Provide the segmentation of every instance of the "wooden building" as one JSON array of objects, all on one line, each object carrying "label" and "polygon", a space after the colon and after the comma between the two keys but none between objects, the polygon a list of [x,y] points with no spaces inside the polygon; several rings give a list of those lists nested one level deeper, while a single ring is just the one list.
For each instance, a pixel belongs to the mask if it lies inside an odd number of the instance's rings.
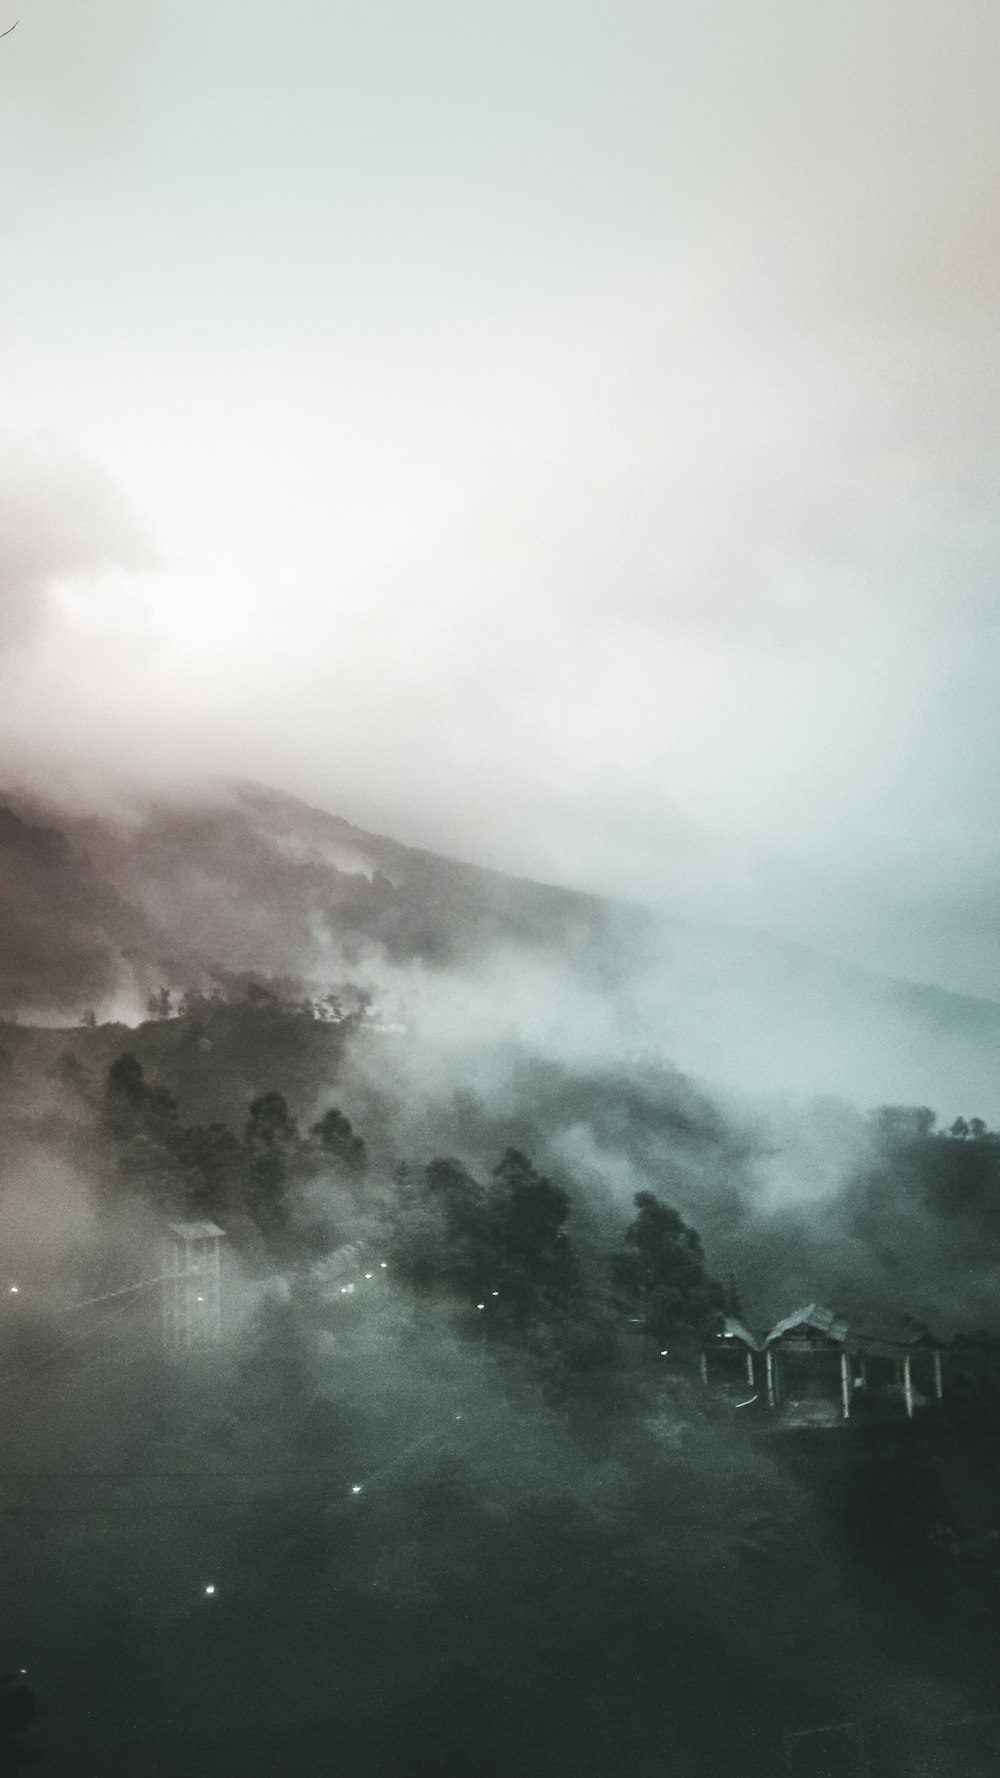
[{"label": "wooden building", "polygon": [[852,1361],[848,1323],[829,1309],[812,1302],[778,1321],[763,1341],[768,1406],[782,1409],[785,1419],[805,1423],[824,1423],[838,1416],[846,1420],[850,1415],[853,1386]]},{"label": "wooden building", "polygon": [[701,1356],[701,1377],[706,1384],[729,1385],[753,1391],[757,1386],[760,1344],[756,1336],[737,1318],[727,1317],[719,1334],[703,1348]]},{"label": "wooden building", "polygon": [[164,1347],[175,1352],[217,1343],[221,1333],[221,1267],[220,1244],[225,1232],[211,1222],[178,1222],[167,1225],[162,1252],[162,1322]]},{"label": "wooden building", "polygon": [[829,1426],[848,1419],[856,1406],[866,1415],[904,1411],[909,1419],[919,1409],[943,1398],[942,1341],[907,1317],[895,1317],[858,1331],[831,1309],[811,1302],[779,1320],[767,1334],[760,1338],[736,1318],[727,1318],[720,1333],[703,1348],[700,1363],[702,1381],[713,1386],[758,1392],[786,1426]]},{"label": "wooden building", "polygon": [[901,1403],[908,1418],[912,1418],[916,1408],[943,1400],[943,1378],[942,1355],[945,1344],[926,1329],[915,1327],[912,1321],[902,1316],[885,1318],[854,1335],[857,1370],[855,1386],[863,1395],[866,1405],[874,1409],[879,1404]]}]

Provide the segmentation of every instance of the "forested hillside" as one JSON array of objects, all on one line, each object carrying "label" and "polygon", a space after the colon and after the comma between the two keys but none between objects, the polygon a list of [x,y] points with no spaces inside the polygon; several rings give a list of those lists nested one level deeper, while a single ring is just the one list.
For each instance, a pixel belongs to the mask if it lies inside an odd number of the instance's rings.
[{"label": "forested hillside", "polygon": [[[856,1158],[821,1201],[775,1201],[763,1188],[775,1127],[664,1068],[585,1070],[496,1049],[481,1064],[504,1075],[501,1094],[449,1092],[432,1069],[418,1098],[406,1039],[373,1029],[364,1002],[295,1000],[257,988],[175,1007],[168,994],[141,1027],[4,1028],[2,1074],[0,1515],[19,1534],[0,1546],[2,1597],[19,1605],[5,1635],[43,1705],[37,1724],[23,1723],[61,1771],[174,1774],[179,1759],[229,1778],[261,1778],[287,1757],[309,1778],[328,1772],[331,1733],[343,1768],[360,1778],[458,1778],[459,1773],[601,1778],[622,1767],[655,1778],[665,1757],[691,1778],[770,1778],[789,1735],[835,1720],[860,1720],[888,1778],[907,1778],[927,1738],[988,1707],[1000,1526],[995,1482],[1000,1401],[993,1242],[1000,1199],[1000,1140],[973,1115],[939,1133],[927,1109],[815,1107],[813,1136]],[[729,1312],[766,1321],[800,1299],[807,1291],[859,1316],[904,1309],[948,1334],[945,1401],[909,1425],[902,1414],[821,1434],[772,1431],[732,1392],[702,1386],[698,1355]],[[156,1280],[163,1229],[173,1219],[209,1221],[225,1230],[221,1340],[185,1357],[163,1352]]]},{"label": "forested hillside", "polygon": [[724,1087],[754,1092],[837,1093],[865,1106],[885,1100],[938,1104],[949,1123],[973,1097],[987,1118],[1000,1121],[1000,1092],[994,1058],[1000,1045],[1000,1006],[874,975],[764,933],[714,927],[556,887],[527,882],[400,845],[272,791],[229,785],[197,804],[160,802],[88,819],[14,798],[0,820],[0,1014],[30,1022],[139,1021],[157,994],[226,996],[247,980],[318,998],[351,981],[388,1023],[451,1034],[466,1046],[504,1033],[554,1058],[658,1058]]}]

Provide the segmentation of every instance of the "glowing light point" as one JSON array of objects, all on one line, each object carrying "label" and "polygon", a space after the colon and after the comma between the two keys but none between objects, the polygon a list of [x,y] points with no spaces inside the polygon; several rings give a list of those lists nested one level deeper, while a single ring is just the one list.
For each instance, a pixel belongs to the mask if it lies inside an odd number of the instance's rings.
[{"label": "glowing light point", "polygon": [[362,1485],[358,1484],[354,1484],[351,1489],[352,1495],[359,1495],[362,1491]]},{"label": "glowing light point", "polygon": [[367,1280],[373,1279],[373,1272],[368,1272],[364,1275]]},{"label": "glowing light point", "polygon": [[216,1592],[216,1587],[214,1583],[205,1584],[204,1590],[205,1596],[213,1596]]},{"label": "glowing light point", "polygon": [[198,1303],[203,1303],[205,1299],[202,1295],[198,1295],[196,1299]]},{"label": "glowing light point", "polygon": [[382,1261],[380,1264],[381,1269],[387,1269],[387,1262]]},{"label": "glowing light point", "polygon": [[340,1294],[347,1294],[347,1286],[342,1286],[344,1287],[340,1287]]},{"label": "glowing light point", "polygon": [[480,1302],[476,1305],[478,1310],[485,1310],[485,1302]]},{"label": "glowing light point", "polygon": [[660,1352],[660,1356],[668,1356],[668,1349],[662,1349]]},{"label": "glowing light point", "polygon": [[496,1289],[490,1294],[494,1297],[498,1297],[500,1293]]},{"label": "glowing light point", "polygon": [[9,1294],[19,1294],[19,1287],[16,1285],[11,1285]]}]

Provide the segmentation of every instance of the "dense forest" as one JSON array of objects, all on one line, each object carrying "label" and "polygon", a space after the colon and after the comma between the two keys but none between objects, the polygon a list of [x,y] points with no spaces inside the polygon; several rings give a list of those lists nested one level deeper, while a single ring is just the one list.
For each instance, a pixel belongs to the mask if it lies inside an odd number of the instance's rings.
[{"label": "dense forest", "polygon": [[[1000,1184],[1000,1139],[972,1114],[939,1130],[929,1109],[887,1106],[865,1115],[825,1102],[784,1133],[668,1068],[584,1070],[494,1049],[502,1094],[422,1075],[348,987],[316,1001],[254,984],[226,997],[154,995],[144,1025],[3,1030],[2,1387],[3,1624],[9,1769],[36,1744],[59,1772],[387,1774],[770,1774],[787,1753],[800,1773],[855,1771],[814,1728],[859,1723],[878,1773],[983,1773],[955,1725],[992,1709],[992,1649],[1000,1556],[1000,1368],[989,1304]],[[697,1354],[732,1312],[763,1325],[811,1298],[853,1314],[904,1313],[946,1337],[946,1398],[935,1411],[814,1434],[777,1431],[700,1382]],[[156,1284],[162,1230],[175,1221],[210,1221],[226,1231],[221,1342],[180,1358],[162,1350]],[[843,1165],[835,1188],[811,1199],[762,1190],[781,1143],[792,1158],[833,1150]]]}]

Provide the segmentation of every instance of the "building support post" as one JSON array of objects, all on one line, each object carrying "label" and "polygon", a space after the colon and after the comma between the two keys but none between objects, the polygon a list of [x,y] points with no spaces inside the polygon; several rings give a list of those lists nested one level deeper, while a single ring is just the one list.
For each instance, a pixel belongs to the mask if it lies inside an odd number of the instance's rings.
[{"label": "building support post", "polygon": [[748,1384],[751,1389],[754,1387],[754,1363],[753,1352],[748,1348],[746,1354],[747,1378]]},{"label": "building support post", "polygon": [[903,1358],[903,1388],[907,1417],[912,1420],[914,1408],[912,1380],[911,1373],[911,1356],[908,1351]]},{"label": "building support post", "polygon": [[939,1350],[934,1350],[933,1355],[934,1389],[936,1399],[939,1403],[943,1398],[943,1390],[941,1356]]},{"label": "building support post", "polygon": [[699,1367],[702,1384],[708,1385],[708,1373],[707,1354],[703,1348],[700,1356]]},{"label": "building support post", "polygon": [[851,1381],[850,1364],[847,1351],[843,1349],[840,1355],[841,1393],[843,1417],[845,1421],[849,1418],[851,1397]]},{"label": "building support post", "polygon": [[768,1407],[773,1409],[775,1405],[774,1372],[772,1349],[767,1346],[765,1353],[767,1397]]}]

